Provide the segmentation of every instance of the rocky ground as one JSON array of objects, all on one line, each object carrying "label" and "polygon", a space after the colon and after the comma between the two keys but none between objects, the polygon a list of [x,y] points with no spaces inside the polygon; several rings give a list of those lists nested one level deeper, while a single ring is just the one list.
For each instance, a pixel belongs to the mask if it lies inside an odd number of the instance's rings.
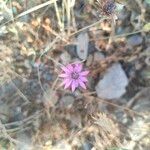
[{"label": "rocky ground", "polygon": [[[0,149],[5,150],[28,150],[32,149],[47,150],[149,150],[150,144],[150,118],[149,114],[150,110],[150,33],[150,0],[131,0],[103,1],[99,4],[93,0],[86,0],[76,1],[64,0],[56,2],[55,0],[48,1],[44,0],[30,1],[27,0],[9,1],[0,0]],[[90,71],[86,90],[79,88],[74,92],[67,90],[60,86],[61,80],[58,76],[61,71],[60,67],[77,61],[84,65],[84,68]]]}]

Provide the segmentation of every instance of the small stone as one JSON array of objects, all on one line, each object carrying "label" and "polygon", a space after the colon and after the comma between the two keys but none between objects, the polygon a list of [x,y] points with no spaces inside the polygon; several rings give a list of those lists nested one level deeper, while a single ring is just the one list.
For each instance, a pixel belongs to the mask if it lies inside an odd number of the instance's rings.
[{"label": "small stone", "polygon": [[88,67],[92,64],[93,60],[93,55],[90,54],[87,59],[86,64],[87,68]]},{"label": "small stone", "polygon": [[38,82],[35,82],[38,80],[34,80],[29,82],[29,85],[30,89],[29,87],[30,91],[28,94],[30,93],[32,96],[33,93],[36,94],[40,92],[41,88]]},{"label": "small stone", "polygon": [[14,107],[11,109],[10,110],[11,116],[10,114],[11,120],[16,121],[21,121],[23,118],[24,117],[22,112],[21,107],[17,106],[19,107]]},{"label": "small stone", "polygon": [[77,54],[80,59],[85,60],[87,59],[88,53],[89,38],[87,33],[80,33],[77,38]]},{"label": "small stone", "polygon": [[69,143],[64,140],[61,141],[57,144],[55,144],[57,145],[53,147],[52,150],[71,150],[72,149],[70,144],[69,146]]},{"label": "small stone", "polygon": [[94,53],[97,49],[95,46],[94,42],[92,41],[93,42],[89,42],[88,49],[89,54],[90,54]]},{"label": "small stone", "polygon": [[48,81],[52,80],[52,74],[51,76],[50,72],[44,72],[43,74],[43,78]]},{"label": "small stone", "polygon": [[[132,28],[130,26],[124,27],[121,26],[116,29],[116,34],[119,35],[132,32]],[[119,39],[124,39],[124,37],[123,37]]]},{"label": "small stone", "polygon": [[129,131],[131,132],[129,132],[130,136],[133,141],[138,141],[142,139],[142,137],[146,136],[148,131],[147,129],[147,131],[145,130],[146,131],[140,130],[135,130],[135,128],[141,129],[141,128],[145,127],[146,129],[147,125],[146,127],[144,120],[140,118],[136,118],[135,122],[134,122],[130,128],[130,130]]},{"label": "small stone", "polygon": [[6,26],[2,26],[4,27],[1,27],[0,33],[0,37],[4,37],[6,34],[7,33],[8,33]]},{"label": "small stone", "polygon": [[137,46],[141,44],[142,44],[143,40],[142,36],[140,35],[134,35],[130,37],[127,39],[127,44],[130,46],[135,47],[133,46]]},{"label": "small stone", "polygon": [[44,83],[43,85],[43,89],[46,90],[50,88],[49,84],[48,83]]},{"label": "small stone", "polygon": [[67,119],[71,121],[71,125],[73,129],[74,128],[78,126],[80,128],[82,128],[82,122],[81,124],[82,120],[81,115],[78,113],[74,113],[70,115]]},{"label": "small stone", "polygon": [[21,150],[29,150],[33,148],[32,144],[31,140],[32,141],[31,137],[32,136],[27,133],[18,133],[17,136],[17,141],[20,141],[18,142],[17,142],[16,149]]},{"label": "small stone", "polygon": [[92,76],[89,76],[88,79],[87,85],[88,89],[92,90],[93,91],[94,91],[95,83],[95,81]]},{"label": "small stone", "polygon": [[28,69],[31,69],[32,65],[31,67],[31,64],[29,60],[25,60],[24,62],[24,66]]},{"label": "small stone", "polygon": [[71,56],[72,57],[77,57],[76,49],[76,45],[68,45],[63,49],[67,50],[67,51]]},{"label": "small stone", "polygon": [[30,16],[28,15],[23,15],[23,16],[19,18],[20,22],[29,22],[30,18]]},{"label": "small stone", "polygon": [[75,90],[76,91],[72,94],[77,98],[75,99],[82,99],[83,97],[83,95],[79,89]]},{"label": "small stone", "polygon": [[80,62],[82,61],[78,58],[74,58],[70,61],[73,63],[76,62]]},{"label": "small stone", "polygon": [[65,95],[67,96],[62,97],[60,101],[60,104],[62,107],[69,108],[73,105],[74,101],[75,100],[73,96],[69,95]]},{"label": "small stone", "polygon": [[43,102],[45,107],[47,108],[51,106],[56,106],[54,105],[58,102],[58,98],[59,98],[56,92],[51,89],[50,86],[48,89],[48,85],[46,90],[45,90]]},{"label": "small stone", "polygon": [[103,55],[101,52],[95,52],[94,55],[94,62],[98,62],[105,59],[104,53]]},{"label": "small stone", "polygon": [[81,141],[82,142],[79,138],[78,138],[75,136],[72,141],[72,146],[75,147],[81,147],[82,145]]},{"label": "small stone", "polygon": [[88,142],[84,142],[82,146],[83,150],[91,150],[93,146],[92,145],[92,144]]},{"label": "small stone", "polygon": [[119,63],[116,63],[114,64],[108,69],[103,78],[104,79],[101,79],[98,83],[96,87],[96,92],[98,96],[99,97],[101,98],[110,100],[111,99],[116,99],[121,97],[126,91],[126,89],[125,89],[128,84],[128,79],[124,71]]},{"label": "small stone", "polygon": [[62,64],[66,65],[71,61],[71,57],[69,53],[65,51],[65,52],[60,55],[60,58],[62,62]]},{"label": "small stone", "polygon": [[[22,81],[17,79],[12,80],[12,82],[9,83],[7,83],[4,85],[4,89],[3,89],[4,95],[8,95],[8,94],[12,96],[13,94],[17,92],[17,90],[16,87],[18,88],[21,87]],[[15,86],[17,86],[15,87]]]},{"label": "small stone", "polygon": [[107,104],[102,103],[98,103],[98,110],[99,108],[100,112],[105,113],[107,114],[108,112],[106,104],[107,106]]},{"label": "small stone", "polygon": [[[126,7],[123,7],[123,9],[118,13],[118,19],[122,21],[126,21],[129,22],[129,19],[128,19],[130,17],[130,12],[126,9]],[[128,20],[127,19],[128,19]]]},{"label": "small stone", "polygon": [[1,101],[0,106],[0,118],[3,123],[7,123],[9,119],[10,113],[10,108],[6,103],[2,103]]}]

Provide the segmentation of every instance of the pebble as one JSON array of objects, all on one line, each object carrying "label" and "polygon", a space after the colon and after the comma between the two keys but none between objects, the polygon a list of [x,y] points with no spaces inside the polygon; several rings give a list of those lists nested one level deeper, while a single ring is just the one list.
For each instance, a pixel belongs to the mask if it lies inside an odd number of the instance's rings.
[{"label": "pebble", "polygon": [[127,20],[130,16],[130,14],[125,7],[124,7],[122,11],[118,14],[118,19],[122,21],[127,21]]},{"label": "pebble", "polygon": [[88,50],[89,54],[93,54],[97,49],[95,46],[95,44],[92,40],[92,42],[89,42],[88,46]]},{"label": "pebble", "polygon": [[93,146],[92,145],[92,144],[88,142],[84,142],[82,146],[83,150],[91,150]]},{"label": "pebble", "polygon": [[44,93],[44,97],[43,102],[45,107],[55,106],[53,105],[57,104],[58,100],[58,98],[59,98],[56,92],[54,91],[53,91],[50,87],[46,89]]},{"label": "pebble", "polygon": [[60,140],[58,144],[55,144],[57,145],[53,147],[52,150],[71,150],[72,149],[70,144],[69,146],[69,143],[64,140],[61,141]]},{"label": "pebble", "polygon": [[76,45],[67,45],[67,47],[66,45],[64,49],[68,51],[67,52],[72,56],[70,57],[78,57],[76,51]]},{"label": "pebble", "polygon": [[47,81],[48,81],[52,80],[52,76],[50,72],[46,71],[48,72],[44,72],[43,74],[43,78]]},{"label": "pebble", "polygon": [[105,59],[105,57],[103,53],[99,52],[95,52],[94,55],[94,62],[98,62]]},{"label": "pebble", "polygon": [[88,52],[89,38],[87,33],[85,31],[84,33],[80,33],[77,38],[77,54],[80,59],[85,60],[86,60],[88,56]]},{"label": "pebble", "polygon": [[0,37],[1,37],[5,36],[6,33],[8,33],[6,26],[2,26],[4,27],[0,27]]},{"label": "pebble", "polygon": [[[34,93],[34,94],[40,93],[41,88],[37,80],[33,80],[29,82],[29,84],[27,86],[28,89],[30,90],[28,91],[29,92],[28,94],[30,93],[32,95]],[[30,91],[30,92],[29,92]]]},{"label": "pebble", "polygon": [[93,60],[93,55],[90,54],[87,59],[86,64],[87,68],[88,67],[92,64]]},{"label": "pebble", "polygon": [[93,91],[94,91],[95,85],[95,81],[93,77],[91,76],[89,76],[88,79],[87,85],[88,89],[92,90]]},{"label": "pebble", "polygon": [[[9,83],[7,83],[4,85],[4,89],[3,89],[4,95],[11,95],[11,96],[18,91],[17,90],[16,87],[19,88],[21,86],[22,83],[21,80],[16,79],[12,80],[12,82]],[[17,86],[15,87],[15,86]]]},{"label": "pebble", "polygon": [[66,52],[63,52],[60,56],[60,58],[62,62],[62,64],[66,65],[71,61],[71,57],[69,53],[65,51]]},{"label": "pebble", "polygon": [[29,60],[25,60],[24,62],[24,66],[28,69],[31,69],[32,65],[31,67],[31,64]]},{"label": "pebble", "polygon": [[142,36],[140,35],[134,35],[130,37],[127,39],[127,44],[130,46],[135,47],[133,46],[137,46],[141,44],[142,44],[143,40]]},{"label": "pebble", "polygon": [[6,104],[1,102],[0,105],[0,118],[3,123],[7,123],[9,119],[10,113],[10,107]]},{"label": "pebble", "polygon": [[127,77],[124,71],[119,63],[117,63],[113,64],[110,68],[109,67],[106,73],[104,75],[103,79],[101,79],[98,83],[95,88],[96,90],[97,95],[101,98],[110,100],[111,99],[116,99],[121,97],[126,91],[126,86],[128,85],[128,81],[129,82]]},{"label": "pebble", "polygon": [[11,120],[16,121],[21,121],[23,118],[24,117],[20,106],[16,106],[18,107],[14,107],[10,110],[11,116],[10,114]]},{"label": "pebble", "polygon": [[18,133],[17,136],[17,141],[19,141],[16,146],[16,149],[21,150],[29,150],[33,148],[32,145],[31,140],[32,142],[31,135],[27,134],[29,133],[25,133],[21,132],[23,133]]},{"label": "pebble", "polygon": [[60,101],[60,105],[65,108],[69,108],[73,105],[74,101],[75,100],[73,96],[69,95],[65,95],[67,96],[62,97]]}]

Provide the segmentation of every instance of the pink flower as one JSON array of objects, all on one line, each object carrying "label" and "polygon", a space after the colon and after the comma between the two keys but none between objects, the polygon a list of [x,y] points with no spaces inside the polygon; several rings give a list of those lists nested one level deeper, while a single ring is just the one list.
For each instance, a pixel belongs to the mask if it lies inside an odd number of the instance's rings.
[{"label": "pink flower", "polygon": [[88,80],[87,81],[87,76],[89,72],[90,71],[83,71],[82,72],[83,68],[82,64],[77,63],[75,64],[69,64],[65,67],[61,67],[61,68],[63,72],[63,73],[58,76],[64,79],[63,80],[62,86],[63,84],[65,89],[66,89],[70,87],[71,87],[72,92],[74,92],[76,88],[80,86],[81,87],[84,89],[86,89],[86,85],[85,84]]}]

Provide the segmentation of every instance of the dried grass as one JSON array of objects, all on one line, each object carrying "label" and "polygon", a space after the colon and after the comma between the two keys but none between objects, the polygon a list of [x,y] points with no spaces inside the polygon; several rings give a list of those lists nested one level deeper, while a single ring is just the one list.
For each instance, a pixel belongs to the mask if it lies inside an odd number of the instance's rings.
[{"label": "dried grass", "polygon": [[[11,144],[16,144],[20,143],[17,139],[16,141],[14,134],[27,130],[31,130],[32,126],[39,119],[44,120],[45,129],[46,131],[41,132],[39,129],[33,137],[34,138],[33,143],[34,143],[32,149],[38,148],[42,150],[49,150],[54,149],[52,145],[52,141],[56,140],[55,137],[64,138],[67,142],[72,144],[72,147],[75,147],[74,142],[76,138],[82,141],[89,139],[95,149],[100,150],[107,149],[113,147],[122,147],[120,139],[121,134],[116,120],[111,119],[108,115],[96,111],[95,106],[92,105],[93,101],[98,104],[99,103],[106,103],[123,111],[131,112],[131,114],[142,115],[137,112],[132,110],[128,107],[120,106],[116,104],[90,96],[95,94],[95,92],[89,92],[82,95],[87,103],[81,107],[84,111],[87,105],[93,106],[93,109],[95,109],[95,114],[90,115],[81,113],[81,121],[80,126],[76,126],[76,129],[71,129],[71,127],[67,126],[71,121],[66,119],[72,112],[79,114],[74,107],[68,110],[61,108],[56,108],[54,103],[52,103],[60,87],[57,86],[58,82],[58,78],[54,80],[50,89],[49,90],[45,90],[42,85],[40,71],[39,67],[37,67],[38,77],[38,81],[43,92],[44,108],[41,108],[32,114],[32,113],[26,118],[20,121],[13,121],[9,123],[2,123],[0,120],[0,124],[1,134],[2,138],[9,140]],[[109,20],[109,17],[103,17],[98,21],[77,30],[73,8],[75,4],[75,0],[62,0],[62,7],[58,6],[57,0],[52,0],[43,3],[21,13],[15,17],[14,16],[0,26],[1,30],[4,26],[9,27],[11,22],[13,21],[14,28],[20,18],[26,15],[35,13],[42,8],[45,8],[46,6],[53,5],[55,12],[57,25],[59,30],[55,30],[50,26],[46,26],[41,23],[37,31],[30,29],[30,24],[27,29],[27,30],[40,40],[38,33],[41,26],[45,29],[45,31],[52,35],[52,39],[50,43],[43,41],[42,49],[40,53],[38,58],[41,63],[43,58],[47,58],[52,61],[56,68],[61,66],[62,64],[57,61],[51,54],[60,45],[66,45],[72,43],[71,39],[72,40],[76,34],[89,29],[98,25],[105,20]],[[7,83],[11,83],[15,87],[17,95],[22,98],[25,102],[20,107],[25,106],[30,107],[30,103],[32,106],[32,101],[26,97],[22,91],[13,83],[13,79],[17,77],[18,78],[23,80],[26,78],[16,73],[13,67],[12,60],[13,46],[11,50],[11,45],[6,46],[3,42],[1,45],[2,49],[2,52],[0,48],[0,86],[3,87]],[[112,35],[114,40],[118,38],[126,36],[137,33],[143,32],[143,28],[141,30],[130,33],[119,35]],[[108,39],[111,37],[101,37],[98,39]],[[40,17],[46,13],[44,10]],[[3,51],[7,49],[8,53],[4,54],[6,53]],[[46,127],[45,119],[48,122]],[[54,135],[54,137],[50,137],[49,135]],[[62,111],[60,114],[58,109]],[[62,119],[60,115],[64,115]],[[58,133],[54,133],[55,129]],[[46,139],[44,135],[41,134],[46,134]],[[16,29],[18,33],[21,32]],[[105,65],[104,69],[108,67]],[[36,56],[36,50],[35,53],[35,58]],[[7,61],[6,57],[9,59]],[[12,126],[16,126],[15,128]],[[47,145],[44,143],[48,143]],[[63,132],[62,130],[63,125]]]}]

